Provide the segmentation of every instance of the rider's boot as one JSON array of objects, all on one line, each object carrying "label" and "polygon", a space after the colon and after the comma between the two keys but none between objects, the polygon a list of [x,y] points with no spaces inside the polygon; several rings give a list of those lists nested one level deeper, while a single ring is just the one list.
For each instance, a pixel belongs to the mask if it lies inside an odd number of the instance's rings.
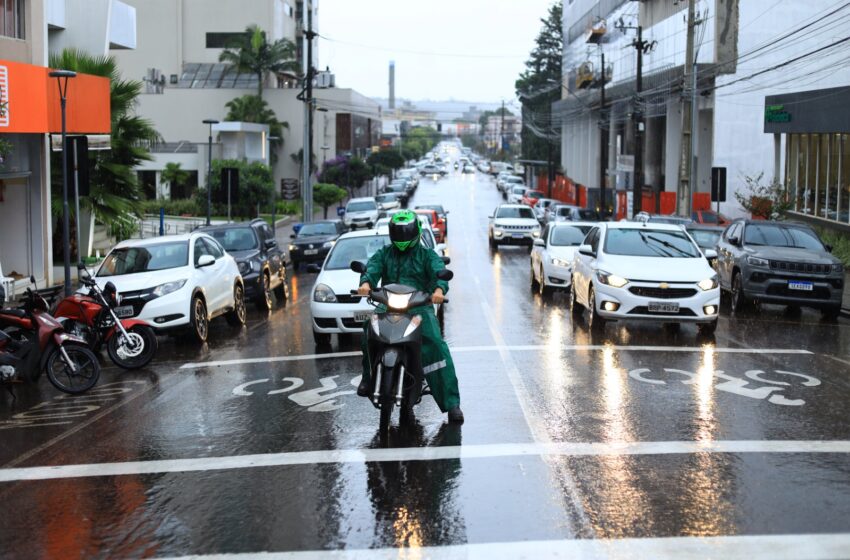
[{"label": "rider's boot", "polygon": [[448,418],[450,423],[457,424],[462,424],[464,421],[464,416],[459,406],[457,406],[448,411]]},{"label": "rider's boot", "polygon": [[357,388],[357,395],[361,397],[369,397],[369,383],[366,379],[362,379]]}]

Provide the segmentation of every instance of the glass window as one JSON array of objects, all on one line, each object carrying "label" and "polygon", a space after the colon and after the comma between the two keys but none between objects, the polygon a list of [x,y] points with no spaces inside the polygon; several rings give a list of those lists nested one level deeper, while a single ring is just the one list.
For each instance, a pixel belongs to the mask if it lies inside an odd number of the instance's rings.
[{"label": "glass window", "polygon": [[586,241],[591,247],[592,251],[596,252],[598,249],[600,234],[599,228],[594,228],[589,234]]},{"label": "glass window", "polygon": [[196,267],[199,263],[200,257],[204,255],[211,255],[211,253],[206,245],[201,238],[195,239],[194,248],[194,254],[193,261]]},{"label": "glass window", "polygon": [[605,252],[609,254],[644,257],[687,258],[698,257],[702,255],[689,237],[682,231],[641,229],[609,229],[606,235],[605,246]]},{"label": "glass window", "polygon": [[334,235],[338,232],[335,224],[331,222],[313,222],[315,223],[306,224],[302,226],[298,233],[297,237],[304,237],[324,235]]},{"label": "glass window", "polygon": [[838,179],[840,159],[841,141],[841,134],[829,134],[830,141],[828,178],[827,182],[828,188],[826,198],[826,206],[824,216],[830,219],[837,219],[837,214],[838,200],[840,193],[840,187]]},{"label": "glass window", "polygon": [[593,221],[600,221],[599,213],[595,210],[589,209],[578,209],[578,215],[580,220]]},{"label": "glass window", "polygon": [[839,171],[838,184],[840,188],[840,193],[836,215],[836,219],[841,222],[850,223],[850,134],[841,134],[841,145],[839,153],[840,160],[838,165]]},{"label": "glass window", "polygon": [[831,135],[827,134],[819,134],[817,142],[817,163],[818,167],[815,206],[813,214],[820,217],[825,217],[827,210],[827,197],[829,192],[830,156],[830,141]]},{"label": "glass window", "polygon": [[495,218],[512,218],[531,219],[535,219],[533,212],[529,207],[500,207]]},{"label": "glass window", "polygon": [[106,277],[175,268],[186,266],[188,262],[188,242],[159,243],[141,247],[131,247],[114,249],[106,258],[97,273],[96,277]]},{"label": "glass window", "polygon": [[0,0],[0,35],[20,39],[25,39],[25,0]]},{"label": "glass window", "polygon": [[689,230],[689,232],[696,242],[698,246],[704,249],[714,249],[720,238],[720,230],[708,230],[696,229],[694,230]]},{"label": "glass window", "polygon": [[223,248],[214,240],[204,238],[203,240],[210,254],[217,260],[223,257],[225,253]]},{"label": "glass window", "polygon": [[587,226],[559,226],[553,228],[549,241],[551,246],[577,246],[581,245],[591,227]]},{"label": "glass window", "polygon": [[248,250],[257,248],[257,240],[251,227],[240,227],[238,228],[231,228],[215,230],[208,233],[223,246],[225,250],[231,252]]},{"label": "glass window", "polygon": [[367,212],[377,210],[377,206],[375,202],[371,201],[363,201],[359,202],[355,202],[349,203],[346,209],[346,212]]},{"label": "glass window", "polygon": [[808,186],[808,135],[804,134],[798,135],[798,166],[796,170],[798,189],[798,197],[796,203],[797,210],[804,213],[806,206],[806,199]]},{"label": "glass window", "polygon": [[818,174],[818,158],[819,134],[811,134],[807,135],[806,150],[806,191],[803,204],[803,212],[810,214],[814,213]]},{"label": "glass window", "polygon": [[777,224],[764,224],[749,224],[745,230],[744,244],[748,245],[801,248],[822,251],[824,248],[814,231],[801,227],[790,227]]},{"label": "glass window", "polygon": [[365,263],[379,250],[390,243],[388,234],[379,236],[373,236],[355,237],[339,240],[333,248],[327,258],[325,265],[325,270],[341,270],[349,268],[351,262],[357,260]]}]

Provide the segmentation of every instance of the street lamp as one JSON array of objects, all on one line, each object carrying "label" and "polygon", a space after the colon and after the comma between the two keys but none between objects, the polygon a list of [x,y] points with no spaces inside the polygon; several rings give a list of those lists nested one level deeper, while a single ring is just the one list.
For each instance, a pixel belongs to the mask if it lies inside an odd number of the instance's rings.
[{"label": "street lamp", "polygon": [[208,202],[206,224],[208,227],[211,223],[211,156],[212,134],[212,126],[219,123],[219,121],[214,119],[204,119],[202,122],[209,125],[208,148],[208,165],[206,187],[207,185]]},{"label": "street lamp", "polygon": [[[76,77],[76,72],[67,70],[56,70],[49,72],[49,76],[57,78],[60,96],[61,116],[61,129],[63,160],[63,231],[64,265],[64,295],[69,297],[72,293],[70,264],[70,235],[69,218],[68,183],[67,171],[68,167],[68,157],[66,141],[66,97],[68,85],[68,79]],[[78,246],[78,257],[80,249]]]}]

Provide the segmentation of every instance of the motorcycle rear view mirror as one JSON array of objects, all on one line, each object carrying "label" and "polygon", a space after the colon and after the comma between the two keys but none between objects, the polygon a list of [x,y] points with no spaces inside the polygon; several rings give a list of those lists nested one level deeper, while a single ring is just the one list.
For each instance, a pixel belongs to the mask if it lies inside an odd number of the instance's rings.
[{"label": "motorcycle rear view mirror", "polygon": [[452,271],[447,269],[439,270],[436,274],[437,278],[440,280],[448,281],[452,279],[454,275]]},{"label": "motorcycle rear view mirror", "polygon": [[350,269],[355,272],[362,274],[366,272],[366,266],[363,262],[359,261],[352,261],[350,264]]},{"label": "motorcycle rear view mirror", "polygon": [[441,257],[441,259],[444,264],[444,265],[448,265],[452,262],[451,261],[450,257],[444,256]]}]

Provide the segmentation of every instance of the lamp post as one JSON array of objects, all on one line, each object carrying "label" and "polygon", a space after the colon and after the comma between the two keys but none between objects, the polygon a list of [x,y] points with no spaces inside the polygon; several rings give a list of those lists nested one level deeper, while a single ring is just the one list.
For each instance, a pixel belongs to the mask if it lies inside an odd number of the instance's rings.
[{"label": "lamp post", "polygon": [[207,179],[206,183],[208,198],[207,213],[206,224],[208,227],[211,223],[211,159],[212,131],[212,126],[219,123],[219,121],[214,119],[204,119],[202,122],[209,125],[208,148],[208,160]]},{"label": "lamp post", "polygon": [[[68,79],[76,77],[76,72],[65,70],[50,71],[49,76],[57,78],[60,97],[61,115],[61,128],[63,159],[63,238],[64,260],[64,294],[69,297],[72,293],[70,265],[70,240],[68,186],[68,157],[66,141],[66,99],[68,84]],[[80,249],[78,246],[78,254]]]}]

